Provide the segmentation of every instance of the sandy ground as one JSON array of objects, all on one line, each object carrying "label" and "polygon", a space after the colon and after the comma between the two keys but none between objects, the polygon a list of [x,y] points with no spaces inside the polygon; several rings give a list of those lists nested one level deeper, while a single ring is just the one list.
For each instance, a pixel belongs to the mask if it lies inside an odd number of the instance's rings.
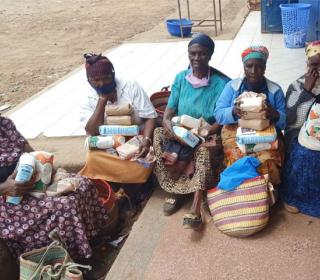
[{"label": "sandy ground", "polygon": [[[48,1],[38,0],[0,0],[0,50],[1,54],[0,75],[0,105],[7,103],[15,105],[33,95],[79,66],[83,63],[82,55],[86,52],[100,52],[116,46],[127,40],[135,40],[152,42],[162,40],[178,40],[169,36],[163,23],[166,17],[177,17],[177,2],[172,0],[136,0],[132,1],[120,0],[52,0]],[[223,39],[233,38],[247,13],[246,0],[223,0],[223,32],[219,34],[218,38]],[[191,15],[207,18],[211,13],[211,0],[197,0],[196,6],[191,0]],[[213,27],[200,29],[214,36]],[[186,15],[185,0],[181,0],[184,15]]]},{"label": "sandy ground", "polygon": [[17,103],[34,94],[61,77],[82,63],[82,55],[86,52],[98,52],[114,46],[136,34],[151,28],[163,19],[165,15],[174,11],[174,6],[171,0],[157,0],[157,5],[152,4],[149,0],[130,1],[120,0],[52,0],[48,1],[38,0],[0,0],[0,38],[1,44],[0,49],[3,59],[0,67],[0,84],[1,101],[9,101],[13,103]]}]

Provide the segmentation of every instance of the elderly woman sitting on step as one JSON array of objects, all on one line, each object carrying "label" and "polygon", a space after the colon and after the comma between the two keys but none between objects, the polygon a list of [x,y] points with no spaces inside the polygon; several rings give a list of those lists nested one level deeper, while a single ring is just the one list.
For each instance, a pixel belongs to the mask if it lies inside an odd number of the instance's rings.
[{"label": "elderly woman sitting on step", "polygon": [[[18,258],[20,254],[38,248],[46,246],[53,241],[49,239],[49,233],[54,230],[58,232],[63,242],[66,244],[67,248],[73,259],[81,259],[91,257],[93,252],[89,242],[91,238],[95,237],[100,233],[104,232],[114,226],[117,220],[117,209],[115,205],[110,210],[99,197],[99,191],[90,179],[75,175],[70,175],[79,182],[78,188],[73,192],[58,196],[50,196],[42,198],[31,196],[30,191],[34,188],[35,176],[29,181],[25,183],[18,183],[16,180],[16,174],[15,169],[22,153],[27,152],[32,152],[33,150],[24,137],[20,134],[11,120],[7,118],[0,116],[0,233],[0,237],[6,244],[15,258]],[[14,204],[7,202],[8,196],[24,196],[19,204]]]},{"label": "elderly woman sitting on step", "polygon": [[220,133],[220,127],[213,116],[213,111],[217,101],[225,85],[230,79],[222,73],[208,65],[214,50],[214,43],[210,37],[204,34],[200,34],[189,42],[188,49],[188,53],[190,64],[190,69],[182,71],[176,75],[166,109],[164,115],[163,124],[163,128],[156,128],[154,138],[154,145],[157,161],[156,160],[155,172],[161,187],[167,192],[172,194],[171,197],[166,198],[163,209],[165,215],[170,215],[177,211],[181,205],[183,195],[193,193],[193,203],[189,214],[185,215],[183,221],[183,227],[197,229],[202,223],[202,219],[200,210],[203,191],[212,186],[217,178],[219,163],[218,154],[222,155],[221,145],[214,146],[211,150],[215,153],[213,157],[209,149],[205,147],[206,143],[198,145],[194,148],[184,145],[179,142],[173,130],[172,119],[176,114],[178,116],[187,115],[198,119],[203,118],[209,125],[207,139],[211,135]]},{"label": "elderly woman sitting on step", "polygon": [[[219,124],[224,125],[221,134],[224,150],[226,167],[247,154],[253,155],[260,160],[261,164],[258,170],[262,175],[269,174],[269,181],[276,186],[280,184],[280,169],[283,163],[284,155],[284,148],[281,131],[285,128],[286,123],[285,110],[285,99],[283,91],[279,85],[269,80],[264,76],[266,68],[266,64],[269,54],[267,48],[263,46],[251,46],[242,52],[242,58],[245,77],[232,80],[227,84],[220,97],[217,103],[214,115]],[[239,132],[245,134],[251,127],[245,127],[248,126],[261,126],[250,132],[256,132],[256,130],[264,130],[261,135],[268,135],[270,132],[277,140],[265,145],[257,145],[253,143],[246,145],[239,145]],[[248,96],[252,95],[256,97],[255,93],[264,94],[255,100],[263,100],[261,111],[247,112],[242,106],[246,104],[237,103],[240,95],[246,92],[250,92]],[[238,128],[238,122],[242,129]],[[272,128],[274,125],[276,129]]]},{"label": "elderly woman sitting on step", "polygon": [[[88,94],[85,95],[81,108],[81,120],[88,135],[94,136],[99,135],[99,126],[108,123],[109,116],[107,116],[106,109],[106,105],[129,105],[133,110],[132,116],[133,124],[139,125],[142,131],[143,136],[141,140],[138,157],[143,157],[147,155],[152,145],[153,132],[155,127],[155,121],[157,114],[152,104],[144,90],[136,82],[126,81],[115,75],[114,67],[107,57],[101,55],[85,54],[86,61],[85,65],[88,82],[90,86],[87,90]],[[79,173],[92,179],[98,179],[121,184],[134,183],[140,184],[146,182],[153,168],[146,168],[135,161],[123,160],[116,156],[101,150],[88,150],[86,165]],[[133,186],[129,187],[132,191]]]},{"label": "elderly woman sitting on step", "polygon": [[307,73],[302,76],[291,84],[287,90],[286,97],[287,127],[285,131],[286,155],[286,159],[283,172],[283,181],[280,190],[280,195],[285,205],[286,210],[292,213],[298,213],[299,211],[304,214],[316,217],[320,217],[320,183],[319,176],[317,171],[320,165],[320,99],[320,41],[316,41],[308,44],[306,48],[307,64]]}]

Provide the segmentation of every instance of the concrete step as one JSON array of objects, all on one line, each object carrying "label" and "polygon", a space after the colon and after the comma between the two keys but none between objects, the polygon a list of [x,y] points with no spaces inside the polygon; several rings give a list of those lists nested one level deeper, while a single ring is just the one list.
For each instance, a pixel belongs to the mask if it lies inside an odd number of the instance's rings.
[{"label": "concrete step", "polygon": [[51,152],[55,155],[54,162],[54,167],[61,167],[71,172],[77,172],[84,166],[86,157],[86,152],[84,146],[86,136],[79,136],[57,137],[49,137],[41,136],[34,139],[29,139],[28,141],[34,150]]},{"label": "concrete step", "polygon": [[205,216],[205,225],[201,231],[186,230],[182,228],[182,217],[188,210],[187,205],[175,214],[169,217],[165,217],[162,212],[162,206],[165,193],[158,188],[145,207],[139,219],[134,225],[132,231],[107,276],[105,280],[177,280],[181,279],[188,280],[201,279],[205,280],[222,279],[232,280],[279,279],[300,279],[304,280],[319,279],[320,243],[320,223],[318,219],[299,214],[291,214],[286,212],[279,203],[270,213],[271,218],[268,227],[252,237],[246,238],[233,238],[223,234],[215,227],[208,212]]}]

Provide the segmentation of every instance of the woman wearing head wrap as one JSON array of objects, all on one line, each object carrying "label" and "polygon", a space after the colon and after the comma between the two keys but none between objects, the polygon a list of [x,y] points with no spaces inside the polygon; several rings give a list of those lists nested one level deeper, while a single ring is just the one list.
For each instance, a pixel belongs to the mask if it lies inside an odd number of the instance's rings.
[{"label": "woman wearing head wrap", "polygon": [[133,108],[135,116],[135,121],[138,117],[140,124],[144,124],[144,138],[141,145],[141,150],[145,156],[149,149],[157,115],[153,106],[143,89],[135,82],[124,81],[116,77],[113,65],[106,56],[91,54],[85,54],[86,61],[85,65],[88,82],[91,86],[93,90],[86,100],[82,107],[85,116],[82,116],[82,122],[85,123],[85,129],[88,135],[98,135],[98,127],[104,123],[105,119],[105,106],[110,103],[119,105],[129,103]]},{"label": "woman wearing head wrap", "polygon": [[164,211],[165,215],[170,215],[177,211],[181,205],[181,199],[183,194],[194,193],[194,200],[190,213],[185,215],[183,221],[184,228],[196,228],[200,226],[202,222],[200,211],[202,191],[209,187],[213,182],[211,172],[213,168],[211,164],[208,151],[203,147],[193,149],[177,142],[173,131],[171,119],[175,116],[187,115],[198,119],[202,117],[205,121],[211,125],[208,135],[218,134],[220,126],[217,123],[212,113],[215,107],[216,102],[229,78],[217,70],[209,66],[209,62],[214,51],[214,43],[210,37],[204,34],[200,34],[189,42],[188,49],[188,53],[190,64],[190,69],[182,71],[176,75],[166,109],[164,115],[163,128],[155,129],[154,144],[157,161],[155,168],[155,172],[161,187],[167,192],[173,194],[165,200],[164,207]]},{"label": "woman wearing head wrap", "polygon": [[283,173],[283,181],[280,190],[280,195],[284,202],[285,208],[290,212],[296,213],[301,212],[308,215],[320,217],[320,183],[317,171],[320,165],[320,143],[318,134],[320,126],[320,109],[319,111],[320,95],[320,41],[310,42],[306,48],[307,64],[307,73],[292,83],[287,90],[286,99],[287,127],[285,131],[285,138],[287,149],[286,160]]},{"label": "woman wearing head wrap", "polygon": [[244,50],[241,55],[244,68],[244,77],[235,79],[229,82],[224,89],[217,103],[214,115],[218,123],[224,126],[222,130],[222,138],[224,149],[226,166],[230,166],[231,164],[249,153],[247,147],[241,149],[236,142],[236,135],[238,127],[238,122],[244,113],[240,110],[239,104],[236,103],[236,99],[244,92],[250,92],[261,93],[265,95],[265,103],[263,108],[259,113],[258,119],[263,120],[269,120],[269,123],[275,126],[278,132],[278,149],[274,144],[272,149],[260,151],[252,149],[250,154],[255,156],[260,160],[261,164],[258,170],[261,174],[269,174],[270,181],[275,185],[279,185],[280,181],[280,170],[284,156],[283,140],[279,139],[281,132],[285,127],[286,122],[285,111],[285,99],[283,91],[279,85],[269,80],[264,76],[266,68],[266,64],[269,54],[267,48],[263,46],[251,46]]},{"label": "woman wearing head wrap", "polygon": [[[81,121],[86,131],[87,135],[94,136],[99,135],[99,125],[108,124],[108,120],[113,117],[107,116],[106,109],[106,105],[128,105],[133,108],[133,113],[129,112],[123,115],[133,120],[133,124],[139,125],[141,129],[143,137],[136,158],[144,158],[148,153],[152,144],[153,131],[155,126],[156,112],[150,100],[144,90],[136,82],[126,81],[116,76],[113,65],[107,57],[101,55],[91,54],[85,54],[85,66],[88,82],[90,86],[89,93],[81,106]],[[135,161],[124,160],[109,154],[104,151],[88,151],[86,164],[79,174],[95,179],[106,180],[110,182],[121,183],[145,183],[151,172],[151,168],[146,168]]]}]

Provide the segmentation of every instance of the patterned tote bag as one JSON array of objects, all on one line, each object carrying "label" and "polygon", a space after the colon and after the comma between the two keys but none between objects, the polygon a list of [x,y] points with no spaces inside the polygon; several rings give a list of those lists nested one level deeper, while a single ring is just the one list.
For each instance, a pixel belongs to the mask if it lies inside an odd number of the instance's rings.
[{"label": "patterned tote bag", "polygon": [[[79,268],[91,269],[91,267],[78,264],[74,263],[66,250],[57,239],[49,245],[45,247],[39,249],[35,249],[29,252],[24,253],[19,257],[20,263],[20,280],[83,280],[82,272]],[[50,233],[51,236],[56,233]]]},{"label": "patterned tote bag", "polygon": [[259,176],[255,178],[247,180],[234,190],[232,191],[226,191],[216,188],[210,189],[207,193],[207,200],[214,223],[219,230],[230,236],[243,237],[249,236],[261,230],[267,225],[269,218],[269,192],[267,179],[263,176]]}]

